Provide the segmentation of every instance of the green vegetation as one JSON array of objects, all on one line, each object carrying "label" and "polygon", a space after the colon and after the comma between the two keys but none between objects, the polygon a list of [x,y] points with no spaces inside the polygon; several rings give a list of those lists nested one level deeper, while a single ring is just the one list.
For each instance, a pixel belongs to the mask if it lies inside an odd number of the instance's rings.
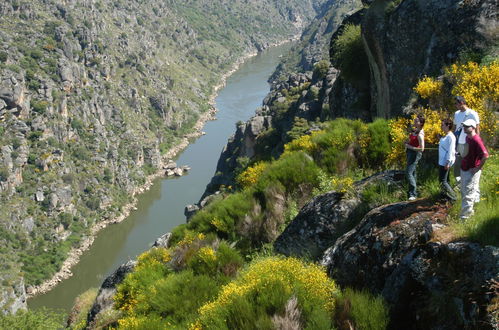
[{"label": "green vegetation", "polygon": [[14,315],[5,315],[0,312],[0,328],[3,329],[22,330],[27,329],[59,329],[63,327],[64,323],[64,314],[42,309],[37,311],[19,311]]},{"label": "green vegetation", "polygon": [[369,329],[373,330],[378,329],[386,329],[389,321],[388,312],[388,308],[381,297],[376,297],[365,291],[358,292],[348,288],[338,297],[335,313],[337,318],[337,326],[341,329],[349,328],[353,327],[355,329]]},{"label": "green vegetation", "polygon": [[342,32],[332,44],[332,59],[341,71],[346,80],[356,85],[362,86],[369,81],[369,68],[367,56],[364,49],[361,34],[361,27],[358,25],[347,24],[344,28]]}]

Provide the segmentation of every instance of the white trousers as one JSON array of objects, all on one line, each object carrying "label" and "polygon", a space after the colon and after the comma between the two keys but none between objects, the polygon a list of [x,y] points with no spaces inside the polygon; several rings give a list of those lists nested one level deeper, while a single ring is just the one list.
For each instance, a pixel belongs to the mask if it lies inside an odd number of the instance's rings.
[{"label": "white trousers", "polygon": [[467,171],[461,170],[461,187],[462,201],[460,218],[467,218],[474,213],[473,207],[475,202],[479,201],[479,183],[482,170],[479,170],[474,173],[472,172],[476,169],[471,169]]}]

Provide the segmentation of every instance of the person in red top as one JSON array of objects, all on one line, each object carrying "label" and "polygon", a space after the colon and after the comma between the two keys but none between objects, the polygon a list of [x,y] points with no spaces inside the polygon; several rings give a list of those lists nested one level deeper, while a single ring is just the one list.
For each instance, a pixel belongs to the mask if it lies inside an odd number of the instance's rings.
[{"label": "person in red top", "polygon": [[477,124],[474,119],[467,119],[462,124],[464,132],[467,134],[466,140],[467,150],[461,162],[461,187],[462,201],[460,217],[462,219],[468,219],[474,212],[473,207],[475,202],[478,200],[477,196],[479,193],[479,182],[482,169],[486,160],[489,156],[488,152],[476,130]]},{"label": "person in red top", "polygon": [[424,151],[424,132],[423,127],[425,122],[425,118],[421,115],[418,115],[414,120],[413,128],[410,134],[408,139],[405,144],[407,157],[407,163],[406,174],[409,186],[408,194],[409,200],[415,200],[417,197],[416,185],[417,181],[416,168],[418,163],[422,156],[422,152]]}]

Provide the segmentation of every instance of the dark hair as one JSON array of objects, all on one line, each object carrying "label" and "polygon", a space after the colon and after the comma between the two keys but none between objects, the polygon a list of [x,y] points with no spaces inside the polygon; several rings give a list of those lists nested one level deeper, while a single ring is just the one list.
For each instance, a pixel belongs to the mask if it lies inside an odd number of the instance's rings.
[{"label": "dark hair", "polygon": [[461,104],[465,104],[465,105],[467,104],[465,99],[464,98],[464,97],[457,95],[459,96],[455,96],[455,98],[454,98],[457,103]]},{"label": "dark hair", "polygon": [[421,125],[421,127],[422,129],[425,123],[425,117],[422,115],[418,115],[417,117]]},{"label": "dark hair", "polygon": [[443,119],[442,122],[445,126],[447,126],[451,131],[453,127],[453,120],[449,119],[451,118],[445,118],[447,119]]}]

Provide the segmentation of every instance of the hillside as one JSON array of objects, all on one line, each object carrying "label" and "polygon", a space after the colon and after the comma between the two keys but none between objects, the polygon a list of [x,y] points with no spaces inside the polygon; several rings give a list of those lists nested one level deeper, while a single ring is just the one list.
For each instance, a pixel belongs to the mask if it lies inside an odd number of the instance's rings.
[{"label": "hillside", "polygon": [[[98,292],[90,291],[76,305],[71,316],[72,324],[86,324],[92,328],[112,323],[121,328],[157,327],[161,328],[222,329],[253,327],[261,329],[422,329],[493,329],[497,321],[498,207],[497,180],[481,180],[482,200],[476,206],[476,216],[464,223],[458,221],[459,203],[452,204],[440,195],[435,168],[440,119],[453,114],[452,95],[464,94],[483,119],[482,135],[492,154],[484,169],[483,177],[494,178],[498,168],[495,110],[499,100],[498,88],[497,40],[478,28],[495,20],[496,14],[490,1],[461,5],[456,0],[447,3],[406,1],[365,1],[365,7],[347,17],[331,36],[329,62],[324,58],[309,71],[304,68],[274,82],[273,87],[254,117],[245,123],[240,123],[221,155],[216,172],[201,201],[189,207],[188,222],[157,240],[154,248],[119,269],[106,280]],[[419,169],[420,199],[407,203],[404,167],[403,141],[406,127],[414,116],[421,113],[427,116],[425,134],[429,148]],[[406,26],[405,22],[416,15],[428,18],[435,31],[444,31],[449,22],[462,18],[469,23],[465,30],[453,29],[443,36],[424,38],[418,25]],[[471,50],[459,43],[463,37],[473,39]],[[404,83],[390,81],[402,71],[406,74]],[[403,41],[404,49],[388,46]],[[413,51],[409,60],[404,52],[409,48]],[[398,106],[401,99],[405,101],[403,110]]]},{"label": "hillside", "polygon": [[244,56],[295,36],[317,14],[321,1],[226,1],[112,1],[44,1],[40,2],[7,0],[0,4],[0,188],[0,225],[2,293],[0,303],[6,310],[16,310],[20,305],[12,299],[17,296],[24,297],[24,288],[40,284],[58,270],[69,249],[76,247],[91,234],[91,228],[103,221],[111,221],[127,211],[126,207],[147,181],[147,177],[158,172],[179,143],[195,132],[194,125],[211,117],[210,99],[226,73]]},{"label": "hillside", "polygon": [[[328,1],[302,37],[306,49],[314,49],[312,36],[330,35],[328,59],[321,50],[311,57],[318,63],[299,60],[299,51],[290,56],[276,73],[271,90],[251,120],[238,124],[221,155],[214,176],[198,204],[189,206],[188,221],[159,238],[151,249],[120,267],[97,289],[90,290],[78,297],[67,323],[70,328],[187,329],[497,329],[499,310],[499,221],[498,140],[499,68],[497,12],[494,1],[365,0],[362,7],[343,16],[340,25],[331,8],[350,1]],[[483,169],[480,201],[475,204],[475,215],[465,221],[458,220],[460,201],[453,203],[441,194],[436,167],[441,120],[454,114],[453,96],[462,94],[480,115],[481,135],[491,154]],[[404,144],[409,126],[417,115],[424,115],[426,148],[418,169],[419,198],[408,202],[406,193]],[[33,323],[44,318],[57,325],[58,314],[30,312],[0,319],[5,324],[15,324],[31,317]],[[294,73],[290,71],[299,62],[304,65]],[[324,26],[336,26],[330,32]]]}]

